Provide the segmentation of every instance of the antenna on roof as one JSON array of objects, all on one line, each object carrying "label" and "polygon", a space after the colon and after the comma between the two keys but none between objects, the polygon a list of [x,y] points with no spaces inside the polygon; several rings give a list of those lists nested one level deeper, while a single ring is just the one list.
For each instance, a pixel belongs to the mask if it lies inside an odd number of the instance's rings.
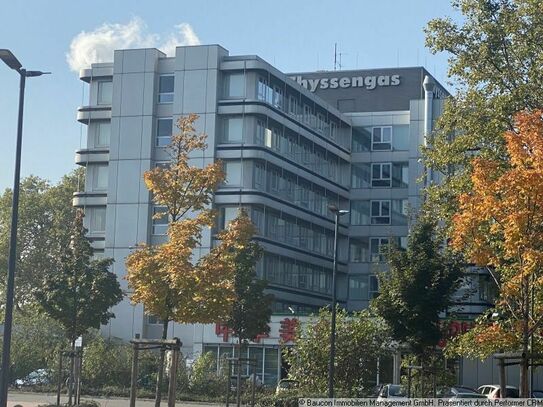
[{"label": "antenna on roof", "polygon": [[[338,52],[337,47],[337,43],[335,43],[334,50],[334,70],[337,70],[338,68],[341,70],[343,65],[342,64],[342,56],[345,55],[349,55],[346,53]],[[338,58],[339,56],[339,60]]]},{"label": "antenna on roof", "polygon": [[334,71],[337,70],[337,43],[335,43],[334,48]]}]

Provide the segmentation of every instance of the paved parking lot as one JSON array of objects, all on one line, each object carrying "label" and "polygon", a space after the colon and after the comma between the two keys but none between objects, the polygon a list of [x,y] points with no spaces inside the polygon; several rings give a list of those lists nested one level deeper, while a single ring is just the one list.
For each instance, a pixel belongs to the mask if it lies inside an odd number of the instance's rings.
[{"label": "paved parking lot", "polygon": [[[36,407],[39,405],[56,403],[56,394],[36,393],[24,393],[10,392],[8,396],[8,407],[13,407],[17,405],[24,407]],[[101,407],[127,407],[130,400],[123,398],[113,398],[109,399],[103,398],[92,398],[82,397],[82,400],[94,400],[98,402]],[[189,402],[180,401],[176,403],[176,406],[191,407],[213,407],[220,406],[220,404]],[[154,407],[154,401],[150,400],[137,400],[136,405],[139,407]],[[163,401],[160,405],[166,406],[167,402]],[[67,398],[62,398],[62,402],[67,402]]]}]

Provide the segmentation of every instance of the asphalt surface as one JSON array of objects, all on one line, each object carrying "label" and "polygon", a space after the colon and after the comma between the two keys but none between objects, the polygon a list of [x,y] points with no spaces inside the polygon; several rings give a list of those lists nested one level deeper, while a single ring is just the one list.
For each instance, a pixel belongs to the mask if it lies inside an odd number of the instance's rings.
[{"label": "asphalt surface", "polygon": [[[10,392],[8,395],[8,407],[13,407],[17,405],[24,407],[36,407],[39,405],[56,403],[56,395],[51,393],[28,393]],[[101,407],[128,407],[129,404],[129,400],[125,398],[114,398],[82,397],[82,400],[93,400],[99,403]],[[192,407],[217,407],[222,405],[220,404],[193,402],[178,401],[175,406]],[[136,407],[154,407],[154,401],[146,399],[136,400]],[[66,397],[61,397],[61,403],[68,402]],[[161,406],[167,407],[167,401],[162,400]]]}]

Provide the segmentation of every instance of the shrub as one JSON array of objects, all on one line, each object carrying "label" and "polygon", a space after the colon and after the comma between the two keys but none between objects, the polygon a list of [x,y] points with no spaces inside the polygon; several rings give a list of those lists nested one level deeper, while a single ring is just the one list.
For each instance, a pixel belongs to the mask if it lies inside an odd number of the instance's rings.
[{"label": "shrub", "polygon": [[192,369],[189,380],[189,389],[192,393],[214,397],[223,395],[227,386],[227,377],[221,372],[217,374],[216,359],[212,352],[207,352],[200,355],[194,363]]}]

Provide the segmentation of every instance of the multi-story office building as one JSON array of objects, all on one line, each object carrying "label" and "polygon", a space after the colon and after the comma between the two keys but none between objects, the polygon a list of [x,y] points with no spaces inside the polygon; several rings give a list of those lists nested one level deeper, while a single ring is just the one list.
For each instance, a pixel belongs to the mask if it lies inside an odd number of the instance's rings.
[{"label": "multi-story office building", "polygon": [[[88,127],[87,145],[76,153],[76,162],[87,167],[85,190],[75,195],[74,204],[85,208],[85,220],[96,254],[114,258],[113,271],[122,279],[125,273],[124,260],[138,242],[157,243],[165,241],[166,219],[153,220],[153,214],[162,209],[154,205],[142,179],[142,173],[168,160],[164,147],[168,144],[177,118],[190,113],[198,113],[197,130],[208,134],[208,147],[190,158],[195,165],[204,165],[220,158],[224,163],[227,181],[218,189],[213,204],[220,214],[217,228],[223,228],[236,214],[238,207],[246,207],[258,229],[256,238],[266,251],[257,272],[269,282],[269,291],[275,295],[272,334],[248,350],[262,361],[263,380],[269,384],[279,376],[280,364],[279,342],[289,343],[293,317],[316,311],[330,302],[335,217],[327,210],[330,203],[351,213],[341,219],[339,235],[338,299],[350,311],[365,308],[378,291],[376,272],[383,269],[382,247],[393,242],[405,245],[411,215],[417,212],[424,182],[439,182],[437,174],[425,174],[420,152],[448,93],[424,68],[405,68],[284,74],[257,56],[231,56],[220,46],[177,47],[176,56],[169,58],[156,49],[116,50],[113,63],[94,64],[79,75],[89,86],[90,104],[79,109],[77,119]],[[141,306],[132,306],[127,298],[113,310],[117,316],[104,329],[107,334],[127,339],[139,334],[145,337],[158,337],[161,327],[155,317],[146,314]],[[209,349],[220,353],[231,350],[230,339],[223,326],[172,326],[170,334],[180,336],[188,353]],[[477,314],[486,302],[472,296],[461,312]],[[210,249],[216,229],[206,232],[196,257]]]}]

